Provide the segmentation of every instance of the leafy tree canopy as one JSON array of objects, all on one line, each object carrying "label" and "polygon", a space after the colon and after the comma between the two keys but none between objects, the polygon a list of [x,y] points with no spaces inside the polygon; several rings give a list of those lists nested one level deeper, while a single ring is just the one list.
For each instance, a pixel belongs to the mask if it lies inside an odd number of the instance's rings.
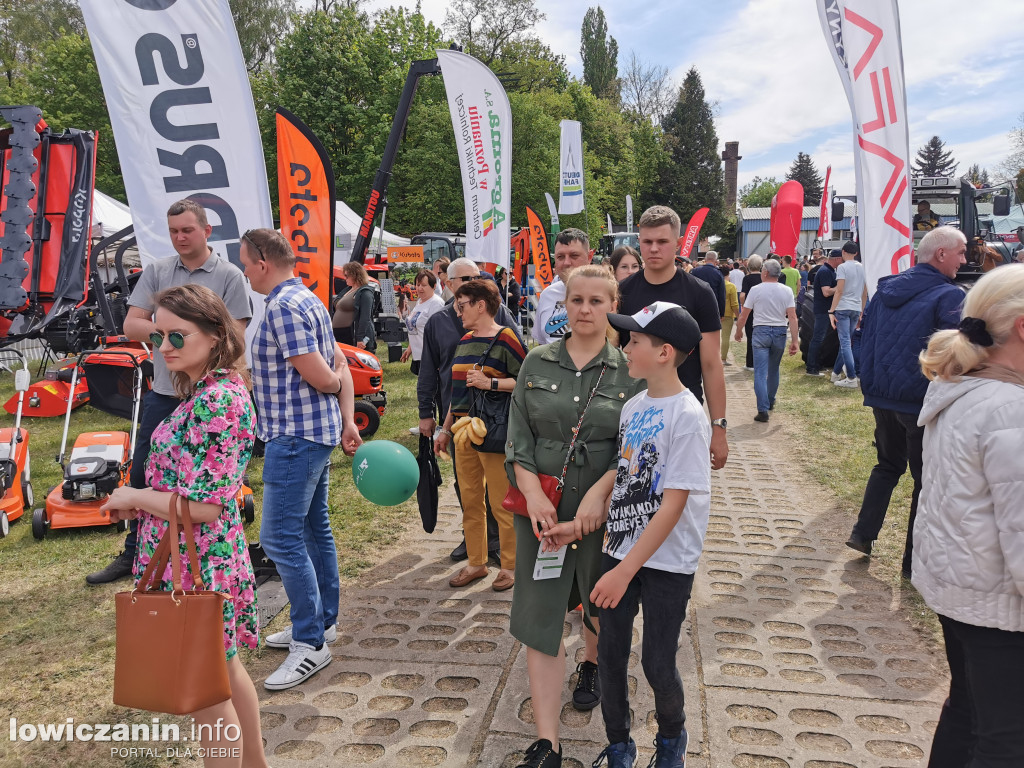
[{"label": "leafy tree canopy", "polygon": [[588,9],[583,18],[580,50],[583,66],[583,82],[591,88],[595,95],[617,101],[619,88],[617,74],[618,44],[614,37],[608,36],[608,25],[603,11],[599,5]]},{"label": "leafy tree canopy", "polygon": [[804,206],[816,206],[820,203],[823,191],[823,180],[816,168],[811,157],[800,151],[786,174],[786,180],[795,180],[802,185],[804,192]]},{"label": "leafy tree canopy", "polygon": [[782,182],[773,177],[763,179],[756,175],[750,182],[740,188],[738,195],[741,207],[745,208],[758,207],[770,207],[772,199],[777,193]]},{"label": "leafy tree canopy", "polygon": [[933,136],[925,145],[918,150],[917,156],[912,163],[912,172],[914,176],[925,177],[931,177],[944,176],[950,178],[954,177],[959,164],[952,158],[952,151],[945,150],[945,143],[937,136]]},{"label": "leafy tree canopy", "polygon": [[667,157],[661,168],[660,189],[655,192],[655,201],[672,207],[684,220],[699,208],[706,206],[710,209],[705,225],[707,234],[718,234],[726,224],[725,187],[721,160],[711,107],[706,97],[699,73],[695,67],[689,70],[680,89],[675,105],[663,121],[663,139]]}]

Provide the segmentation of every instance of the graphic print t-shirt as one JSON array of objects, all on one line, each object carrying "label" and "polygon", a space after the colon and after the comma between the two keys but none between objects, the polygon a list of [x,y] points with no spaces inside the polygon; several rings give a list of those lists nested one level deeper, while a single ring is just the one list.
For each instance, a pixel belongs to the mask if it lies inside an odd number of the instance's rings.
[{"label": "graphic print t-shirt", "polygon": [[566,291],[566,286],[561,280],[557,278],[540,294],[533,332],[534,337],[539,344],[547,344],[563,337],[569,333],[569,328],[567,312],[565,305]]},{"label": "graphic print t-shirt", "polygon": [[710,503],[711,469],[709,452],[711,429],[703,409],[689,390],[667,398],[652,398],[645,389],[622,408],[619,432],[619,460],[607,523],[604,552],[620,560],[626,556],[661,506],[665,489],[689,490],[685,508],[671,533],[644,566],[676,573],[695,573],[709,519]]}]

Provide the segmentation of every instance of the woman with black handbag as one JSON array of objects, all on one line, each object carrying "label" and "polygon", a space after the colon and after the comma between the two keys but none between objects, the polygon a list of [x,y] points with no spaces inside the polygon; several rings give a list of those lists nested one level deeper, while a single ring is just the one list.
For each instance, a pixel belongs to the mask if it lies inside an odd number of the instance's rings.
[{"label": "woman with black handbag", "polygon": [[[571,333],[562,339],[532,350],[523,364],[513,396],[505,464],[525,502],[527,516],[516,515],[514,525],[518,539],[516,570],[518,585],[512,600],[510,632],[527,647],[527,665],[538,739],[528,749],[518,768],[556,768],[563,763],[558,734],[566,669],[563,630],[566,612],[583,604],[585,658],[579,663],[572,701],[577,710],[591,710],[600,703],[597,661],[597,612],[588,599],[601,573],[602,541],[611,485],[606,482],[617,468],[619,418],[623,405],[641,388],[629,375],[624,354],[610,341],[618,335],[608,326],[607,315],[617,308],[618,283],[605,266],[589,265],[572,269],[566,280],[566,308]],[[577,541],[563,547],[561,567],[538,569],[539,538],[560,523],[571,521]],[[555,503],[542,484],[550,478],[564,480],[559,500]]]},{"label": "woman with black handbag", "polygon": [[[488,575],[485,491],[499,530],[501,569],[491,587],[496,591],[505,591],[514,585],[516,543],[511,513],[501,506],[509,485],[504,466],[509,405],[516,378],[526,353],[514,331],[497,323],[495,318],[501,305],[501,296],[492,281],[473,280],[462,284],[455,292],[455,308],[468,332],[460,341],[453,358],[451,406],[435,443],[435,453],[444,451],[453,437],[452,426],[463,417],[474,417],[474,425],[465,427],[474,433],[460,431],[454,454],[463,511],[463,523],[469,563],[448,581],[450,586],[459,589]],[[487,430],[481,435],[480,421]]]}]

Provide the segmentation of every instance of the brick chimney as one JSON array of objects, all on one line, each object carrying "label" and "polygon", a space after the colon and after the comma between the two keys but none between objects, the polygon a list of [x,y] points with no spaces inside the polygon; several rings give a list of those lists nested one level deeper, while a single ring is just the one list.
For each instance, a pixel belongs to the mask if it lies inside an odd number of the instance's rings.
[{"label": "brick chimney", "polygon": [[724,176],[726,187],[726,208],[730,213],[735,210],[737,199],[738,160],[742,159],[738,152],[738,141],[725,142],[725,151],[721,154],[725,165],[724,170]]}]

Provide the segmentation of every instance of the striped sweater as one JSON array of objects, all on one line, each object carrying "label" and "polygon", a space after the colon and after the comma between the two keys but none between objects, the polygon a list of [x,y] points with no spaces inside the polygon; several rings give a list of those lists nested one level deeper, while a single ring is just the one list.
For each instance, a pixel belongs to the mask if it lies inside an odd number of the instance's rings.
[{"label": "striped sweater", "polygon": [[[526,354],[525,349],[513,330],[507,327],[502,329],[497,341],[488,354],[487,351],[495,337],[477,337],[471,332],[462,337],[456,349],[452,365],[452,390],[450,410],[455,418],[467,415],[471,405],[471,394],[466,384],[466,373],[475,367],[482,368],[485,375],[491,378],[516,378]],[[487,353],[487,360],[480,359]]]}]

